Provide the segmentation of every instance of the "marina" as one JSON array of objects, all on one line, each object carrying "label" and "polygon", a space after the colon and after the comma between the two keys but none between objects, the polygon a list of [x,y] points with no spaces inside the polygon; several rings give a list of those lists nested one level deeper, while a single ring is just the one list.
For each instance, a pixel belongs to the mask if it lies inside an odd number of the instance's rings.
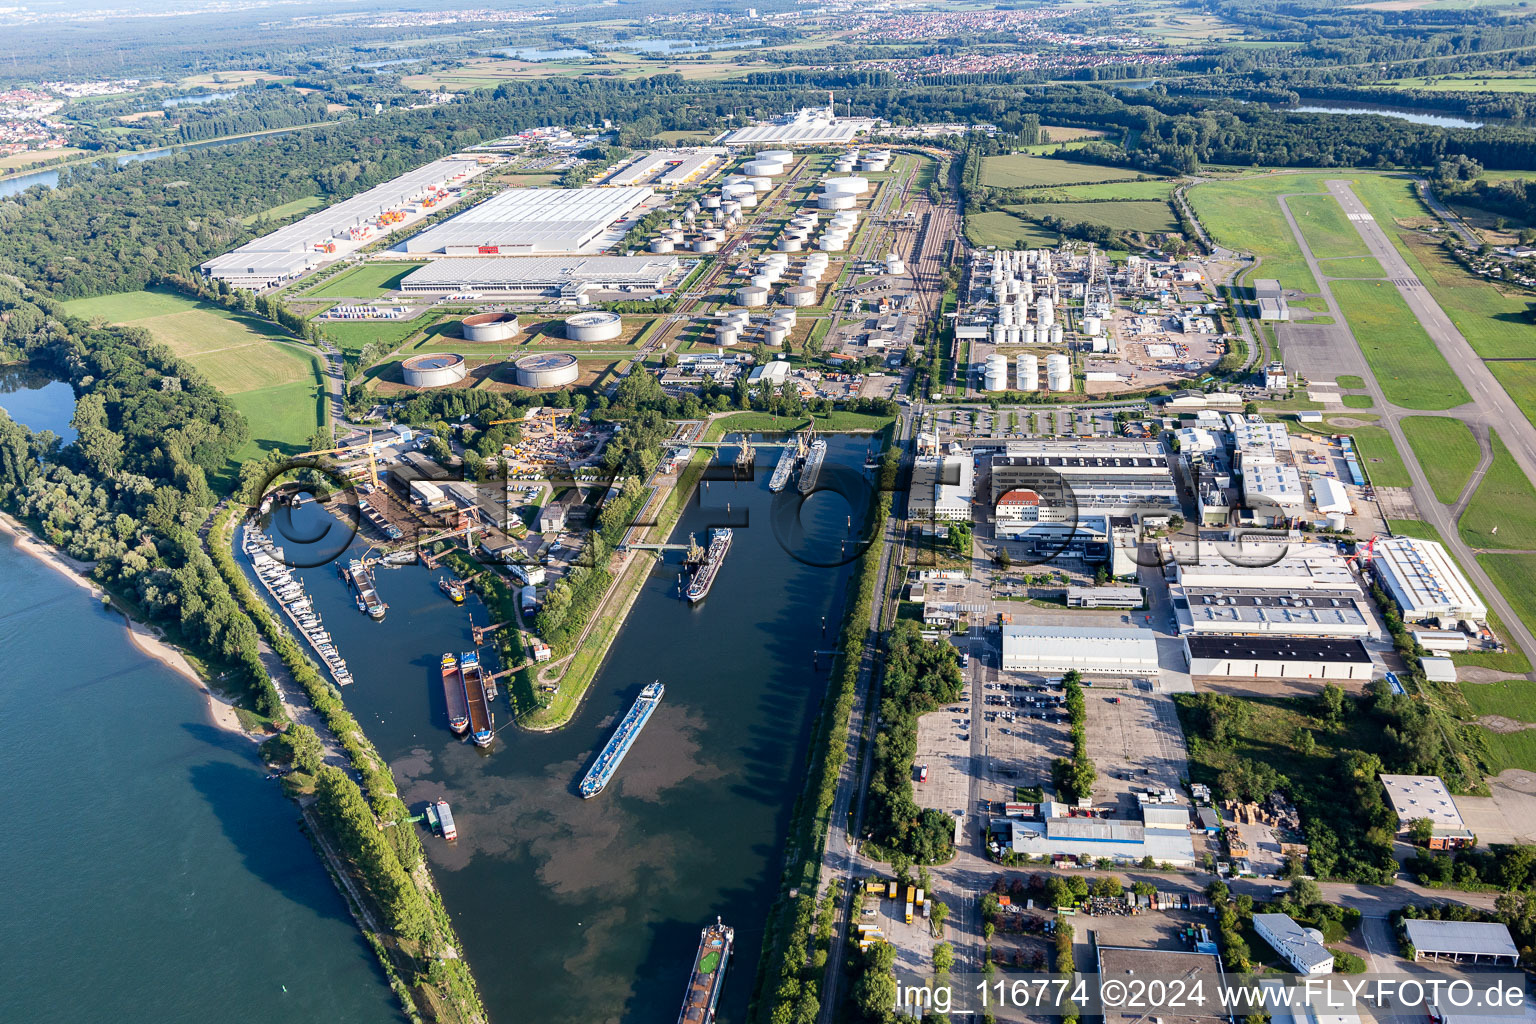
[{"label": "marina", "polygon": [[726,927],[718,916],[716,922],[703,928],[677,1024],[713,1024],[725,974],[734,948],[734,928]]},{"label": "marina", "polygon": [[335,646],[302,582],[283,560],[283,551],[254,525],[248,523],[243,532],[243,549],[251,563],[254,574],[272,599],[298,630],[327,668],[335,682],[342,687],[354,682],[351,672]]},{"label": "marina", "polygon": [[685,596],[690,603],[695,603],[704,599],[708,594],[731,547],[734,535],[733,530],[729,528],[715,528],[710,531],[710,543],[703,555],[702,561],[697,565],[687,586]]},{"label": "marina", "polygon": [[663,697],[665,688],[658,680],[644,688],[599,754],[594,764],[582,780],[579,787],[582,797],[589,799],[603,791]]}]

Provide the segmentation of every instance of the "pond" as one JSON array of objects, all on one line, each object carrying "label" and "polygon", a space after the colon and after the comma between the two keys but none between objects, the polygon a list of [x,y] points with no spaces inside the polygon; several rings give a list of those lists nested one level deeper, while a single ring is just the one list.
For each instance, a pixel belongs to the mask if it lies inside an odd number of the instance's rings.
[{"label": "pond", "polygon": [[174,97],[163,101],[162,105],[165,109],[185,105],[199,105],[226,101],[238,93],[234,90],[229,90],[178,97]]},{"label": "pond", "polygon": [[628,51],[647,54],[664,54],[698,52],[712,50],[721,50],[757,46],[764,44],[761,38],[720,40],[706,42],[695,40],[663,38],[635,39],[613,43],[608,48],[619,51]]},{"label": "pond", "polygon": [[498,51],[501,55],[528,62],[564,61],[593,58],[594,54],[587,50],[571,48],[563,49],[516,48]]},{"label": "pond", "polygon": [[78,436],[71,424],[77,400],[70,384],[54,379],[44,372],[24,366],[0,366],[0,405],[12,419],[35,432],[50,430],[68,444]]},{"label": "pond", "polygon": [[1447,114],[1372,104],[1353,104],[1303,104],[1283,109],[1293,110],[1297,112],[1335,114],[1373,114],[1403,120],[1417,124],[1454,128],[1466,128],[1473,129],[1483,127],[1485,123]]}]

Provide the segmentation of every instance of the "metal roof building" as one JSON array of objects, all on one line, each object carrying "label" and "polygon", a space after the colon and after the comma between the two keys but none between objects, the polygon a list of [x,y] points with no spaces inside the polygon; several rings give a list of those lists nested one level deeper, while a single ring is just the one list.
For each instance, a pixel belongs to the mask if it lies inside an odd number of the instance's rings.
[{"label": "metal roof building", "polygon": [[1367,680],[1373,678],[1375,666],[1368,651],[1359,639],[1328,639],[1307,637],[1191,635],[1184,638],[1190,674],[1194,676],[1238,677],[1272,679],[1344,679]]},{"label": "metal roof building", "polygon": [[410,273],[401,281],[401,292],[465,292],[527,296],[559,296],[579,299],[588,291],[659,290],[681,266],[676,256],[651,254],[634,256],[541,257],[446,259],[436,260]]},{"label": "metal roof building", "polygon": [[1438,776],[1381,774],[1379,778],[1383,785],[1398,817],[1400,828],[1406,828],[1415,820],[1427,818],[1438,828],[1465,829],[1465,823],[1448,789]]},{"label": "metal roof building", "polygon": [[1255,932],[1267,942],[1301,974],[1332,974],[1334,967],[1333,953],[1288,915],[1279,913],[1259,913],[1252,916]]},{"label": "metal roof building", "polygon": [[1446,959],[1461,963],[1518,964],[1519,953],[1506,926],[1496,922],[1445,921],[1408,918],[1403,921],[1409,940],[1415,951],[1415,959]]},{"label": "metal roof building", "polygon": [[510,189],[405,241],[404,250],[413,253],[444,253],[450,255],[507,255],[595,251],[608,229],[638,208],[655,194],[646,186],[605,188],[545,189]]},{"label": "metal roof building", "polygon": [[974,466],[970,455],[954,456],[922,456],[915,459],[908,499],[909,505],[908,514],[910,519],[967,520],[971,519]]},{"label": "metal roof building", "polygon": [[829,108],[807,108],[771,121],[731,131],[717,140],[731,146],[767,144],[798,146],[851,143],[859,133],[872,130],[876,123],[873,119],[835,117],[833,111]]},{"label": "metal roof building", "polygon": [[1187,867],[1195,862],[1193,843],[1188,830],[1176,831],[1145,828],[1142,823],[1128,820],[1080,817],[1051,817],[1042,822],[1009,818],[993,822],[993,831],[1006,831],[1012,851],[1037,856],[1045,855],[1077,858],[1086,855],[1095,859],[1106,857],[1121,863],[1136,863],[1150,855],[1156,862]]},{"label": "metal roof building", "polygon": [[1487,617],[1487,608],[1440,542],[1407,537],[1381,537],[1376,541],[1372,564],[1389,593],[1400,607],[1404,619],[1410,621],[1438,618],[1479,620]]},{"label": "metal roof building", "polygon": [[1360,592],[1298,593],[1284,589],[1187,587],[1175,584],[1169,590],[1179,633],[1183,635],[1242,635],[1249,634],[1336,637],[1365,637],[1375,634],[1375,625]]},{"label": "metal roof building", "polygon": [[1002,667],[1005,671],[1028,672],[1063,672],[1074,669],[1084,673],[1134,675],[1138,676],[1157,672],[1159,667],[1155,634],[1148,629],[1115,627],[1068,627],[1007,625],[1002,628]]}]

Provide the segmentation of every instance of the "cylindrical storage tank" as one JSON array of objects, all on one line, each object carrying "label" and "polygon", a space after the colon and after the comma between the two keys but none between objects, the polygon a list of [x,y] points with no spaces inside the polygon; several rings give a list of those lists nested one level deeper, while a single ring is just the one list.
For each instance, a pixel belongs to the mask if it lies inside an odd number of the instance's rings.
[{"label": "cylindrical storage tank", "polygon": [[854,195],[824,195],[818,198],[817,203],[818,207],[823,210],[835,210],[850,209],[854,206],[856,199]]},{"label": "cylindrical storage tank", "polygon": [[1036,343],[1036,329],[1034,325],[1030,324],[1024,324],[1021,329],[1021,343],[1027,345],[1032,345]]},{"label": "cylindrical storage tank", "polygon": [[671,231],[666,233],[666,238],[673,243],[674,247],[683,243],[685,235],[683,231]]},{"label": "cylindrical storage tank", "polygon": [[747,175],[757,177],[773,177],[783,174],[786,169],[784,164],[774,160],[764,159],[759,157],[745,163],[741,169]]},{"label": "cylindrical storage tank", "polygon": [[783,296],[786,303],[793,307],[806,307],[814,305],[815,299],[815,288],[803,284],[785,289]]},{"label": "cylindrical storage tank", "polygon": [[1007,340],[1008,344],[1013,345],[1021,344],[1022,340],[1021,330],[1019,326],[1015,325],[1007,327]]},{"label": "cylindrical storage tank", "polygon": [[575,341],[590,342],[611,340],[619,337],[622,332],[622,321],[619,315],[605,311],[591,311],[573,315],[564,321],[564,333],[567,339]]},{"label": "cylindrical storage tank", "polygon": [[896,253],[889,253],[886,259],[886,273],[889,275],[899,275],[905,272],[904,262]]},{"label": "cylindrical storage tank", "polygon": [[737,289],[736,297],[739,304],[745,307],[760,307],[766,304],[769,292],[767,287],[753,284]]},{"label": "cylindrical storage tank", "polygon": [[749,181],[756,193],[765,193],[769,191],[773,188],[773,183],[768,177],[762,176],[755,176],[749,179]]},{"label": "cylindrical storage tank", "polygon": [[778,251],[788,253],[796,253],[801,251],[805,241],[801,238],[786,235],[781,237],[775,242],[775,247]]},{"label": "cylindrical storage tank", "polygon": [[1051,340],[1050,343],[1054,345],[1059,345],[1063,344],[1064,334],[1061,324],[1056,324],[1051,327],[1050,336]]},{"label": "cylindrical storage tank", "polygon": [[702,203],[703,208],[712,210],[719,209],[722,201],[719,196],[711,195],[703,198]]},{"label": "cylindrical storage tank", "polygon": [[984,390],[991,391],[1002,391],[1008,388],[1008,361],[1006,356],[996,353],[988,356],[984,364]]},{"label": "cylindrical storage tank", "polygon": [[579,367],[575,356],[567,353],[536,353],[519,358],[514,365],[518,385],[531,388],[549,388],[566,386],[575,383],[579,376]]},{"label": "cylindrical storage tank", "polygon": [[793,326],[797,320],[797,314],[791,309],[781,308],[775,310],[771,316],[771,322]]},{"label": "cylindrical storage tank", "polygon": [[1043,296],[1037,301],[1037,320],[1040,326],[1048,328],[1055,322],[1054,305],[1049,297]]},{"label": "cylindrical storage tank", "polygon": [[1007,343],[1007,333],[1008,327],[1001,323],[992,324],[991,331],[992,344],[1001,345]]},{"label": "cylindrical storage tank", "polygon": [[1046,362],[1047,384],[1049,390],[1057,392],[1072,391],[1072,378],[1069,357],[1059,353],[1048,355]]},{"label": "cylindrical storage tank", "polygon": [[726,230],[719,228],[713,228],[703,232],[706,238],[718,243],[724,241],[726,234]]},{"label": "cylindrical storage tank", "polygon": [[1023,391],[1033,391],[1038,389],[1038,357],[1030,352],[1018,356],[1016,360],[1016,387]]},{"label": "cylindrical storage tank", "polygon": [[431,353],[408,358],[402,364],[403,380],[408,386],[420,388],[433,388],[447,386],[463,381],[467,374],[467,365],[463,356],[449,353]]},{"label": "cylindrical storage tank", "polygon": [[1347,516],[1343,513],[1336,512],[1328,514],[1326,521],[1329,529],[1339,531],[1345,529],[1348,521]]},{"label": "cylindrical storage tank", "polygon": [[737,173],[726,176],[723,180],[723,186],[728,190],[730,186],[744,184],[747,180],[747,176]]},{"label": "cylindrical storage tank", "polygon": [[725,347],[733,347],[739,343],[741,329],[733,324],[725,324],[716,329],[716,343]]},{"label": "cylindrical storage tank", "polygon": [[869,190],[870,182],[865,178],[857,176],[843,176],[826,179],[822,184],[822,191],[824,195],[844,195],[857,196],[865,194]]},{"label": "cylindrical storage tank", "polygon": [[461,332],[465,340],[473,342],[496,342],[510,340],[518,334],[520,327],[518,317],[512,313],[481,313],[464,318],[461,322]]},{"label": "cylindrical storage tank", "polygon": [[692,250],[696,253],[712,253],[718,251],[718,242],[710,238],[706,237],[695,240],[692,244]]},{"label": "cylindrical storage tank", "polygon": [[652,240],[649,247],[650,252],[655,253],[669,253],[674,251],[675,247],[674,241],[669,238],[657,238]]},{"label": "cylindrical storage tank", "polygon": [[839,235],[824,235],[817,241],[818,248],[822,251],[831,252],[842,251],[846,246],[846,238]]},{"label": "cylindrical storage tank", "polygon": [[770,325],[765,329],[764,336],[764,343],[770,346],[777,347],[782,346],[788,336],[789,330],[783,326]]},{"label": "cylindrical storage tank", "polygon": [[1007,327],[1013,326],[1015,322],[1014,308],[1010,305],[1005,304],[999,307],[997,323],[1002,326]]},{"label": "cylindrical storage tank", "polygon": [[739,205],[739,209],[747,209],[754,208],[758,202],[756,194],[752,192],[748,192],[737,196],[736,200]]},{"label": "cylindrical storage tank", "polygon": [[821,275],[814,272],[807,271],[802,274],[799,280],[798,286],[804,288],[813,288],[820,283]]},{"label": "cylindrical storage tank", "polygon": [[765,291],[769,289],[774,282],[771,276],[766,274],[758,274],[751,277],[750,286],[760,288]]},{"label": "cylindrical storage tank", "polygon": [[794,159],[794,152],[787,150],[776,150],[766,150],[760,151],[754,154],[754,159],[772,160],[786,165]]},{"label": "cylindrical storage tank", "polygon": [[1096,316],[1090,316],[1084,318],[1082,322],[1082,333],[1090,337],[1095,337],[1100,333],[1102,325],[1101,319]]}]

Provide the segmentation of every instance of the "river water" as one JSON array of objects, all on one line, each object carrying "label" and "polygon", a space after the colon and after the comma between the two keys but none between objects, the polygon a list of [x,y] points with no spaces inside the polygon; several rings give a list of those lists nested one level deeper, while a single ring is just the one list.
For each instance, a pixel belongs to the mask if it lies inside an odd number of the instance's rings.
[{"label": "river water", "polygon": [[[432,867],[495,1022],[674,1022],[702,925],[719,915],[736,928],[737,952],[718,1014],[724,1024],[744,1021],[769,905],[778,889],[790,812],[803,784],[808,731],[826,684],[826,659],[813,669],[814,651],[833,647],[849,570],[834,566],[842,538],[861,527],[862,499],[821,490],[802,504],[792,488],[776,497],[766,487],[778,450],[765,448],[755,482],[710,481],[682,517],[673,540],[728,522],[737,524],[732,551],[708,599],[692,608],[677,597],[677,556],[656,565],[573,722],[554,733],[529,733],[508,725],[505,697],[494,704],[499,735],[485,753],[455,738],[447,729],[438,664],[442,653],[469,649],[469,616],[484,625],[484,606],[454,607],[436,588],[438,574],[419,567],[378,571],[378,589],[390,608],[382,624],[361,615],[330,565],[299,571],[356,680],[344,698],[393,769],[413,809],[438,796],[451,801],[460,839],[454,845],[424,837]],[[605,792],[584,802],[575,786],[641,688],[658,677],[666,686],[665,698]],[[867,441],[835,437],[824,480],[853,479],[864,457]],[[300,509],[288,531],[313,537],[322,512]],[[298,544],[272,530],[290,555],[322,546]]]},{"label": "river water", "polygon": [[0,928],[6,976],[0,987],[0,1020],[45,1024],[109,1024],[151,1018],[160,1024],[293,1021],[375,1024],[403,1019],[381,972],[297,823],[297,810],[264,775],[254,743],[211,726],[204,694],[130,645],[121,617],[105,610],[83,590],[0,537],[0,731],[0,775],[6,782],[8,815],[0,862],[6,897]]}]

